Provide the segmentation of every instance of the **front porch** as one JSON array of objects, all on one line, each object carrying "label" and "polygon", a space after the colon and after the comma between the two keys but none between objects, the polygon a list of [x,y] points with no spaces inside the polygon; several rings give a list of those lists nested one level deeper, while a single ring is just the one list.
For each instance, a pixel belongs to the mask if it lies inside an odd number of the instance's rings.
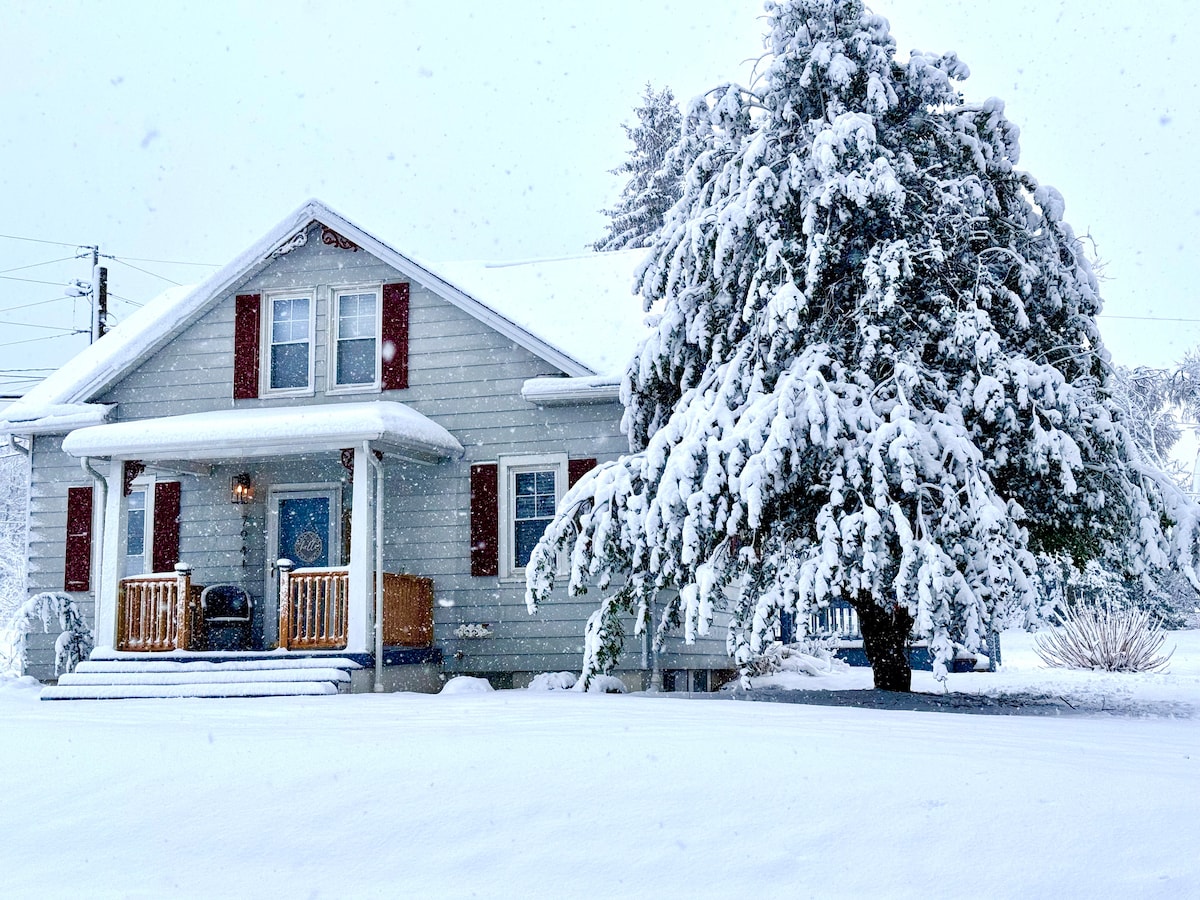
[{"label": "front porch", "polygon": [[[179,563],[172,572],[122,578],[118,587],[115,651],[130,653],[169,653],[173,651],[220,652],[254,651],[261,642],[253,635],[253,599],[237,585],[219,585],[237,588],[244,598],[240,607],[221,609],[203,601],[210,590],[193,581],[191,565]],[[343,653],[349,648],[350,566],[294,568],[292,560],[280,559],[277,564],[278,578],[276,649],[284,651],[334,651]],[[382,643],[384,648],[428,648],[433,646],[433,580],[406,574],[384,572],[382,580]],[[232,622],[236,628],[244,620],[240,640],[230,641],[226,635]]]},{"label": "front porch", "polygon": [[158,660],[222,662],[283,657],[340,658],[365,671],[351,679],[354,690],[387,690],[403,681],[385,668],[440,666],[441,655],[434,647],[433,580],[401,571],[385,571],[385,551],[395,560],[387,568],[402,569],[403,549],[383,546],[387,474],[401,482],[409,465],[430,466],[462,454],[457,441],[435,423],[396,402],[332,404],[294,409],[247,409],[98,426],[72,432],[63,444],[96,478],[102,494],[94,662],[133,664]]}]

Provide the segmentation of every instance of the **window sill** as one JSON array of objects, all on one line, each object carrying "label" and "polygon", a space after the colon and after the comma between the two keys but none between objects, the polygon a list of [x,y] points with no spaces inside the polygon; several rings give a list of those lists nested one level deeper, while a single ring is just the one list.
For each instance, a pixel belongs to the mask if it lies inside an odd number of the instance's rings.
[{"label": "window sill", "polygon": [[327,396],[350,395],[356,395],[375,393],[380,393],[380,387],[376,384],[366,384],[362,385],[346,385],[331,387],[324,392]]},{"label": "window sill", "polygon": [[290,398],[315,397],[315,390],[311,387],[301,389],[269,389],[260,391],[259,399]]}]

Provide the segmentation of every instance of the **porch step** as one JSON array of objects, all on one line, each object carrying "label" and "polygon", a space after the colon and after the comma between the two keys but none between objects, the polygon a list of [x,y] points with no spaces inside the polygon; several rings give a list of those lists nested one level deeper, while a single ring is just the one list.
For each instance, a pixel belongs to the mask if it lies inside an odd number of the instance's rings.
[{"label": "porch step", "polygon": [[315,658],[177,662],[168,660],[94,660],[81,663],[75,672],[61,676],[57,685],[44,688],[40,699],[49,700],[202,697],[255,697],[335,694],[349,689],[351,679],[350,670],[362,668],[350,659],[322,657]]}]

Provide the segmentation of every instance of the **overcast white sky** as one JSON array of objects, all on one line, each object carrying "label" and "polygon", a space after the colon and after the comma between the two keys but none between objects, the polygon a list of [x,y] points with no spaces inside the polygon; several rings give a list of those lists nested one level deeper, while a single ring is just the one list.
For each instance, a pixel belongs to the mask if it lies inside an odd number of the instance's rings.
[{"label": "overcast white sky", "polygon": [[[317,196],[401,250],[427,260],[558,256],[579,252],[604,229],[599,209],[614,202],[622,182],[608,173],[627,153],[620,122],[629,120],[647,80],[687,98],[725,80],[745,81],[761,46],[760,0],[574,0],[448,4],[440,0],[376,3],[280,2],[17,2],[7,3],[0,69],[0,234],[62,243],[66,246],[0,238],[0,371],[60,365],[87,340],[43,327],[85,328],[87,304],[60,298],[65,280],[90,277],[89,264],[73,259],[76,244],[94,244],[123,261],[109,261],[112,294],[142,303],[171,281],[196,282],[213,269],[158,261],[224,264],[309,196]],[[1200,309],[1193,299],[1193,264],[1200,246],[1200,179],[1194,163],[1200,118],[1191,36],[1200,32],[1200,3],[1178,2],[974,2],[970,0],[878,0],[870,6],[890,18],[900,49],[956,50],[973,70],[963,89],[970,100],[1000,95],[1022,132],[1023,166],[1064,193],[1069,222],[1092,238],[1105,267],[1103,333],[1118,363],[1166,365],[1200,342]],[[115,298],[117,317],[132,307]]]}]

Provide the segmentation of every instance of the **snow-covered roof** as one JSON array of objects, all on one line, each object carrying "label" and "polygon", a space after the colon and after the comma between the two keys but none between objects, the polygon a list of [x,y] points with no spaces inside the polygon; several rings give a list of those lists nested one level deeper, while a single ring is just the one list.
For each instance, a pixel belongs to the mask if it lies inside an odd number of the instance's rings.
[{"label": "snow-covered roof", "polygon": [[32,406],[17,400],[0,412],[0,435],[11,434],[53,434],[102,423],[113,409],[113,405],[88,403],[63,403]]},{"label": "snow-covered roof", "polygon": [[647,329],[640,298],[633,294],[634,272],[648,251],[640,249],[510,263],[460,262],[435,264],[436,271],[474,296],[488,303],[520,326],[580,359],[595,375],[620,375]]},{"label": "snow-covered roof", "polygon": [[541,406],[571,405],[593,403],[613,402],[619,399],[621,380],[621,375],[602,375],[569,378],[541,377],[526,380],[522,385],[521,394],[526,401]]},{"label": "snow-covered roof", "polygon": [[375,449],[426,462],[459,458],[465,453],[460,443],[443,427],[404,404],[392,400],[285,407],[243,408],[97,425],[72,431],[64,440],[62,449],[76,457],[104,457],[150,460],[216,460],[333,451],[370,442]]},{"label": "snow-covered roof", "polygon": [[152,300],[31,390],[0,415],[0,435],[68,429],[43,423],[52,408],[90,402],[206,312],[220,296],[270,261],[274,252],[315,221],[330,227],[370,253],[571,376],[588,376],[619,371],[632,353],[643,328],[639,302],[631,293],[634,270],[643,251],[629,251],[514,264],[452,263],[430,267],[404,255],[317,200],[310,200],[284,219],[265,236],[199,286],[172,289]]}]

